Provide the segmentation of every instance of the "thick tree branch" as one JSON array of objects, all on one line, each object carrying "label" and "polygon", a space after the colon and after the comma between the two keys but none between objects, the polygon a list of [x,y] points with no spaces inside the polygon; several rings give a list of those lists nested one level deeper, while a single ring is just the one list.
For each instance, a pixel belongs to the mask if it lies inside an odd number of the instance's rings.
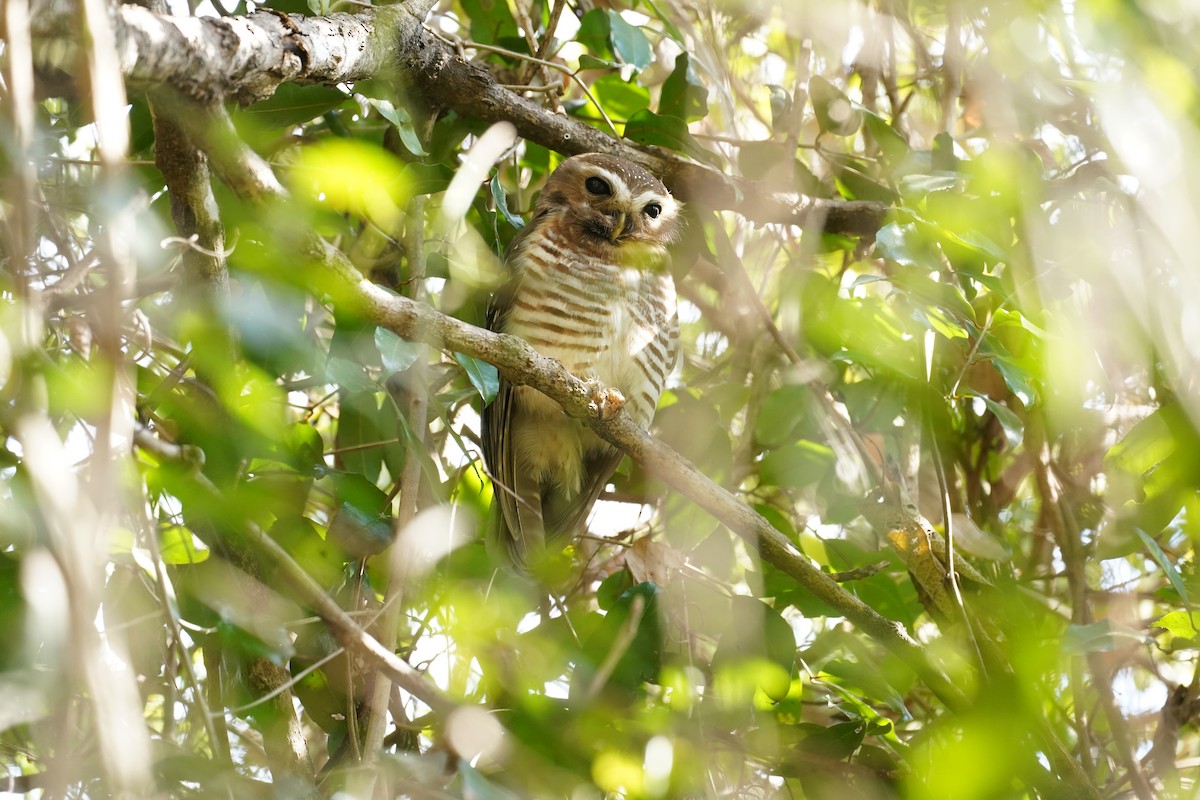
[{"label": "thick tree branch", "polygon": [[[131,88],[149,88],[165,84],[205,106],[229,99],[245,104],[269,97],[282,82],[330,85],[380,77],[397,79],[428,106],[491,122],[510,120],[524,138],[561,153],[608,152],[638,162],[659,175],[677,197],[719,210],[733,210],[755,223],[796,225],[845,234],[871,236],[882,225],[887,208],[876,202],[824,200],[733,176],[656,148],[638,147],[567,116],[556,114],[499,85],[483,66],[466,60],[421,26],[433,0],[411,0],[397,5],[364,9],[361,13],[309,17],[266,10],[243,17],[174,17],[155,14],[137,5],[116,5],[110,10],[122,70]],[[42,70],[70,70],[77,33],[56,10],[57,0],[40,9],[33,28]]]}]

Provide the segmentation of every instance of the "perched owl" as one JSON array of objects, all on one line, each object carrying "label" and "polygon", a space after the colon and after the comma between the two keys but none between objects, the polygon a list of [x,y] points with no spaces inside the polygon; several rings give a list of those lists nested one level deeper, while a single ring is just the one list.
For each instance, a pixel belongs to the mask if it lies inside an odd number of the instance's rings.
[{"label": "perched owl", "polygon": [[[611,155],[587,154],[566,159],[546,181],[530,223],[515,237],[505,258],[512,280],[493,298],[488,315],[489,329],[521,337],[540,353],[558,360],[575,376],[619,391],[601,399],[602,406],[625,406],[637,425],[647,429],[679,351],[675,293],[667,247],[680,230],[679,207],[662,183],[642,167]],[[483,454],[493,480],[498,514],[491,534],[520,569],[537,560],[548,546],[561,546],[584,527],[589,512],[620,461],[622,454],[577,420],[567,416],[556,402],[528,386],[514,386],[502,380],[497,398],[482,414]]]}]

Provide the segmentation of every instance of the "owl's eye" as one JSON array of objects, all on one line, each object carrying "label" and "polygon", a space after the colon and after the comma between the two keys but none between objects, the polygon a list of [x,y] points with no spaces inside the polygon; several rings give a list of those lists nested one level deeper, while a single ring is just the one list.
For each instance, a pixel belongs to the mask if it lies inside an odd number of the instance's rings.
[{"label": "owl's eye", "polygon": [[653,203],[646,206],[643,210],[644,213],[651,218],[658,218],[662,211],[662,206],[656,203]]},{"label": "owl's eye", "polygon": [[612,193],[609,183],[600,177],[593,176],[586,179],[585,184],[586,189],[592,194],[600,196],[606,196]]}]

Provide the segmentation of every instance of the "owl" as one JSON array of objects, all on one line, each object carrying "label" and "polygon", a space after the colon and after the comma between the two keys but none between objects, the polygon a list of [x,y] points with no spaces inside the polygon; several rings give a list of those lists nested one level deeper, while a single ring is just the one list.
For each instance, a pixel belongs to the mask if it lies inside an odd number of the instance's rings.
[{"label": "owl", "polygon": [[[636,164],[610,155],[588,154],[568,158],[549,177],[536,204],[531,222],[517,234],[505,257],[512,279],[492,300],[488,314],[488,329],[521,337],[541,354],[556,359],[574,376],[614,390],[597,399],[604,414],[625,407],[637,425],[648,429],[667,379],[678,359],[679,340],[675,293],[667,245],[680,233],[680,208],[660,180]],[[514,385],[502,380],[497,397],[482,413],[482,451],[493,482],[497,512],[489,535],[519,570],[527,568],[552,546],[562,547],[584,527],[589,513],[623,455],[579,421],[566,415],[558,403],[530,387]]]}]

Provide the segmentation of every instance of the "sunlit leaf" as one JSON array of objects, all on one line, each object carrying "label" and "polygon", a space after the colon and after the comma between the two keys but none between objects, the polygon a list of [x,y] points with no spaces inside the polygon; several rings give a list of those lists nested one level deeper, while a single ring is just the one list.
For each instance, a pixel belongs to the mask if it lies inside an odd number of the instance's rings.
[{"label": "sunlit leaf", "polygon": [[193,564],[206,560],[210,554],[208,548],[199,548],[191,531],[182,526],[172,526],[161,531],[159,535],[159,550],[162,561],[167,564]]},{"label": "sunlit leaf", "polygon": [[601,77],[593,83],[591,89],[593,94],[609,116],[615,119],[628,119],[638,112],[648,107],[650,103],[649,91],[635,83],[624,81],[619,74],[609,74]]},{"label": "sunlit leaf", "polygon": [[[1152,626],[1166,630],[1175,637],[1185,640],[1200,640],[1200,631],[1197,627],[1197,620],[1195,612],[1183,611],[1172,611],[1155,621]],[[1198,642],[1195,646],[1200,646]]]}]

